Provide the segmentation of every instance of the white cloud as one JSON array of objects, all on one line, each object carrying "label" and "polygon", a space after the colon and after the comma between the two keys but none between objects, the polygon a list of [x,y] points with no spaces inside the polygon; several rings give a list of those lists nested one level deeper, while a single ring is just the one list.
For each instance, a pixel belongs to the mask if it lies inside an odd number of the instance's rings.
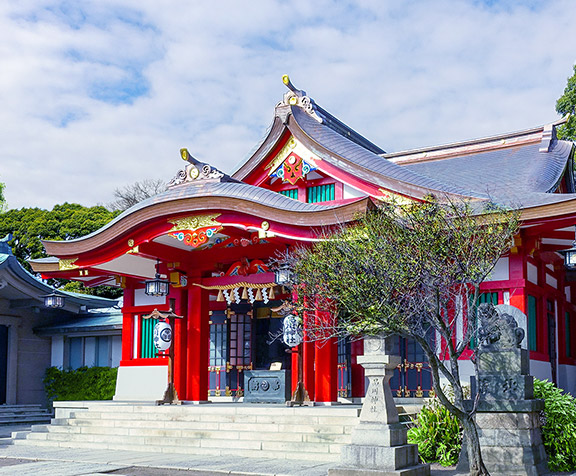
[{"label": "white cloud", "polygon": [[0,5],[0,181],[6,182],[6,194],[10,207],[37,206],[49,208],[64,201],[91,204],[111,202],[113,189],[146,178],[170,179],[181,165],[178,149],[187,146],[192,154],[230,172],[260,138],[272,119],[273,108],[284,92],[281,75],[289,72],[294,83],[335,115],[388,151],[445,143],[536,126],[555,119],[554,106],[575,61],[576,30],[571,21],[576,7],[571,0],[552,0],[547,2],[413,1],[400,2],[276,1],[239,2],[224,0],[215,5],[201,2],[106,0],[95,2],[71,2],[51,0],[10,0]]}]

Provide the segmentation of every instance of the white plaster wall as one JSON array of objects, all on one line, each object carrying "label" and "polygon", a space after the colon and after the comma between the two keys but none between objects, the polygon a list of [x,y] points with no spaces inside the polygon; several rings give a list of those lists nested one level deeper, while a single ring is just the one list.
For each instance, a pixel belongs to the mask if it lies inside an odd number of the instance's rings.
[{"label": "white plaster wall", "polygon": [[558,386],[572,395],[576,397],[576,366],[572,365],[566,365],[562,364],[558,366]]},{"label": "white plaster wall", "polygon": [[497,262],[495,266],[490,274],[485,281],[503,281],[509,280],[509,257],[501,257]]},{"label": "white plaster wall", "polygon": [[146,294],[144,289],[136,289],[134,292],[134,306],[158,305],[162,305],[167,303],[167,297],[159,296],[150,296]]},{"label": "white plaster wall", "polygon": [[538,268],[534,265],[531,263],[527,263],[527,276],[528,280],[534,284],[538,284]]},{"label": "white plaster wall", "polygon": [[64,336],[52,336],[51,357],[51,366],[60,368],[64,368]]},{"label": "white plaster wall", "polygon": [[162,399],[168,383],[168,366],[129,366],[118,368],[118,375],[114,400],[122,400],[153,401]]},{"label": "white plaster wall", "polygon": [[530,360],[530,374],[535,377],[541,380],[547,380],[551,381],[552,379],[551,366],[550,362],[546,362],[534,360]]}]

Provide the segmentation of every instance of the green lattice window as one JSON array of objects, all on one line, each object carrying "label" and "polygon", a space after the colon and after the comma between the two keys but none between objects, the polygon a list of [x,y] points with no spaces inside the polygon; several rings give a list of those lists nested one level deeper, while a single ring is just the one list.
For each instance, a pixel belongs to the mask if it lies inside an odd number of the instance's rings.
[{"label": "green lattice window", "polygon": [[537,298],[528,294],[527,302],[528,332],[528,338],[529,350],[536,351],[538,347],[537,342],[538,342],[537,335]]},{"label": "green lattice window", "polygon": [[335,184],[328,184],[326,185],[321,185],[308,188],[307,193],[307,203],[313,203],[331,201],[335,200]]},{"label": "green lattice window", "polygon": [[158,356],[158,352],[153,343],[153,331],[156,324],[158,320],[153,318],[145,319],[141,318],[141,358],[154,358]]},{"label": "green lattice window", "polygon": [[572,335],[571,329],[570,314],[569,312],[565,312],[565,336],[566,342],[565,340],[566,348],[566,356],[568,357],[572,357],[572,351],[571,340],[572,338],[571,333]]},{"label": "green lattice window", "polygon": [[290,198],[295,199],[293,200],[298,200],[298,190],[296,187],[295,189],[291,189],[285,190],[280,191],[279,193]]}]

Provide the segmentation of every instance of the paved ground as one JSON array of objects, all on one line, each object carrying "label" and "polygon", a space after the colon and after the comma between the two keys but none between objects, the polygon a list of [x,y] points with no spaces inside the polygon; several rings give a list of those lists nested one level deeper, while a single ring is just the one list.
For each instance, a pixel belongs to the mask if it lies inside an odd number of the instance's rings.
[{"label": "paved ground", "polygon": [[[328,469],[334,464],[294,460],[277,460],[270,458],[249,458],[233,457],[229,458],[144,452],[64,448],[39,446],[29,446],[9,445],[10,440],[5,437],[0,442],[0,476],[92,476],[105,475],[128,476],[217,476],[221,475],[236,476],[326,476]],[[457,476],[455,468],[444,468],[438,465],[432,465],[432,476]],[[0,427],[0,437],[7,434],[7,427]],[[566,475],[570,473],[555,473]]]}]

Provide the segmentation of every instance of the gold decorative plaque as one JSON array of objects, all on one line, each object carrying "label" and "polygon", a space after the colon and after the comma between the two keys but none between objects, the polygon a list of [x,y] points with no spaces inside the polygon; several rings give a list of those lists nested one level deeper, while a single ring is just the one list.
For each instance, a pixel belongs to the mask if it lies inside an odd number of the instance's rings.
[{"label": "gold decorative plaque", "polygon": [[194,231],[201,228],[215,226],[221,226],[221,223],[217,222],[215,219],[221,215],[219,214],[211,214],[207,215],[202,215],[192,216],[174,220],[167,220],[174,225],[168,232],[172,232],[181,231],[185,230]]},{"label": "gold decorative plaque", "polygon": [[74,258],[70,259],[63,259],[59,260],[59,270],[62,271],[70,270],[79,268],[78,267],[78,266],[73,263],[79,259],[77,258]]}]

